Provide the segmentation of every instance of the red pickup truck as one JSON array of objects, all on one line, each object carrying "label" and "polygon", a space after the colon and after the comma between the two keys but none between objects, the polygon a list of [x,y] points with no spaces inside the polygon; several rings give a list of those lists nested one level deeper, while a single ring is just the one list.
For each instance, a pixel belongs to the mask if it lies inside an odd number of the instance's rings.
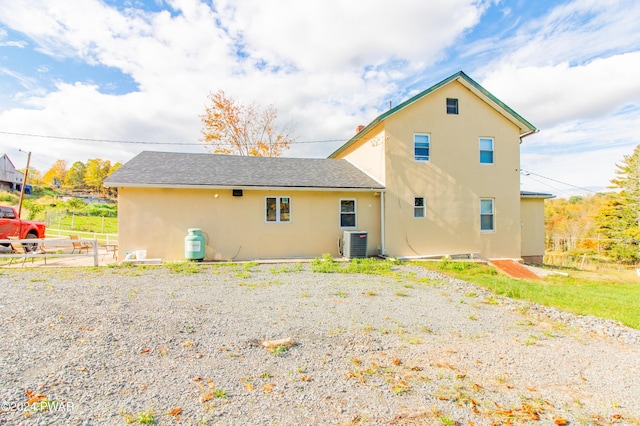
[{"label": "red pickup truck", "polygon": [[[12,207],[4,206],[0,206],[0,240],[5,240],[10,238],[8,237],[16,237],[20,239],[29,239],[44,238],[46,226],[44,222],[38,222],[34,221],[22,220],[18,217],[17,211]],[[28,251],[35,251],[39,244],[23,244]],[[2,244],[6,246],[8,244]]]}]

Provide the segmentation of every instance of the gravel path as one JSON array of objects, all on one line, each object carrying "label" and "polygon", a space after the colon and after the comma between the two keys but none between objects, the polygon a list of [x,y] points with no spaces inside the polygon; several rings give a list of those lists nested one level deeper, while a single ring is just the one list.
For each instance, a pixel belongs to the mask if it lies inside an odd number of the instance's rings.
[{"label": "gravel path", "polygon": [[[167,268],[132,268],[5,270],[0,275],[0,423],[34,425],[58,424],[89,425],[140,423],[153,419],[159,424],[272,425],[356,425],[399,424],[456,425],[528,424],[640,424],[640,333],[609,321],[574,316],[550,309],[495,297],[478,287],[415,267],[398,266],[394,277],[311,273],[308,265],[264,265],[247,267],[216,265],[202,267],[201,273],[177,273]],[[294,344],[269,351],[260,342],[291,337]]]}]

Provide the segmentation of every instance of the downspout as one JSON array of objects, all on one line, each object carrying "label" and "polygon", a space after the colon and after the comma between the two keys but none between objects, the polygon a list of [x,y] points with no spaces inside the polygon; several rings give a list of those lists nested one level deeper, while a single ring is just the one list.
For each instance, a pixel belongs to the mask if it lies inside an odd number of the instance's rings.
[{"label": "downspout", "polygon": [[386,256],[385,241],[385,193],[386,192],[382,191],[380,192],[380,196],[381,204],[380,202],[381,210],[381,256]]}]

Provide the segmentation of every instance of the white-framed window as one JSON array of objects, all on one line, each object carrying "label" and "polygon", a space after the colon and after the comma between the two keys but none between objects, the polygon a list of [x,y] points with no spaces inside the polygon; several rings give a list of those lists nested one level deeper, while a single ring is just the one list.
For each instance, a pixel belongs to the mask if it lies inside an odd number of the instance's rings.
[{"label": "white-framed window", "polygon": [[481,198],[480,201],[480,231],[494,231],[495,229],[494,198]]},{"label": "white-framed window", "polygon": [[425,211],[425,201],[424,197],[414,197],[414,218],[423,218],[426,216]]},{"label": "white-framed window", "polygon": [[458,99],[454,98],[447,98],[446,101],[446,108],[447,114],[452,114],[457,115],[458,113]]},{"label": "white-framed window", "polygon": [[430,134],[414,134],[414,157],[415,161],[429,161],[430,153]]},{"label": "white-framed window", "polygon": [[479,140],[480,164],[494,164],[494,138],[481,137]]},{"label": "white-framed window", "polygon": [[286,196],[269,196],[265,198],[265,219],[267,223],[291,223],[291,198]]},{"label": "white-framed window", "polygon": [[340,227],[345,228],[356,228],[356,199],[340,199]]}]

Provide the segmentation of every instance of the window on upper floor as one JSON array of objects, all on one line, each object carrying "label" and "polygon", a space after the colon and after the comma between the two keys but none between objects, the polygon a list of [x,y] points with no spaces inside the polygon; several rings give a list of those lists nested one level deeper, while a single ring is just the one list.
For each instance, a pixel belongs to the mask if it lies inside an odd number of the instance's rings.
[{"label": "window on upper floor", "polygon": [[430,143],[430,134],[414,134],[414,159],[417,161],[429,161]]},{"label": "window on upper floor", "polygon": [[425,216],[425,201],[424,197],[414,197],[414,218],[424,218]]},{"label": "window on upper floor", "polygon": [[485,137],[479,139],[480,159],[480,164],[494,164],[494,138],[483,138]]},{"label": "window on upper floor", "polygon": [[347,228],[356,228],[356,199],[340,199],[340,227]]},{"label": "window on upper floor", "polygon": [[494,215],[494,198],[484,198],[480,200],[480,231],[494,231],[495,226]]},{"label": "window on upper floor", "polygon": [[447,98],[446,101],[446,106],[447,114],[452,114],[457,115],[458,113],[458,99],[454,98]]},{"label": "window on upper floor", "polygon": [[265,197],[265,220],[269,223],[291,223],[291,201],[290,197]]}]

